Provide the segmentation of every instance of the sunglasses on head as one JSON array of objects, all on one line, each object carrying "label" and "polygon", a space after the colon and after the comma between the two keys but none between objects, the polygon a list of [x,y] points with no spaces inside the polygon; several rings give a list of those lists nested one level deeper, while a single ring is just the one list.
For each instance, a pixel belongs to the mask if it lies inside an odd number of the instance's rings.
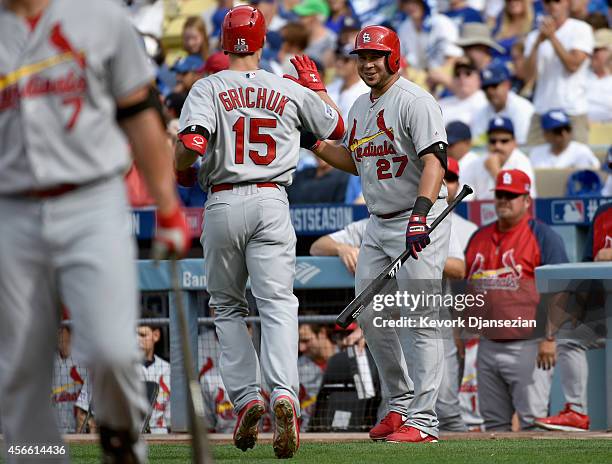
[{"label": "sunglasses on head", "polygon": [[523,195],[521,194],[504,191],[495,191],[495,198],[499,200],[513,200]]},{"label": "sunglasses on head", "polygon": [[543,3],[547,4],[552,3],[559,3],[562,1],[560,0],[543,0]]},{"label": "sunglasses on head", "polygon": [[489,145],[495,145],[498,143],[505,145],[513,140],[511,137],[492,137],[488,140]]}]

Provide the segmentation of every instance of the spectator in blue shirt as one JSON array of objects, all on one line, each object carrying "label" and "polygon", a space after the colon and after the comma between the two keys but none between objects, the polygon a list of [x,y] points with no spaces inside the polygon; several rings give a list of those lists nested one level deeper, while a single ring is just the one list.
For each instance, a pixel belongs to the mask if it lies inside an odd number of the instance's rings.
[{"label": "spectator in blue shirt", "polygon": [[358,177],[349,174],[334,168],[321,159],[316,158],[317,163],[317,167],[308,167],[296,172],[292,185],[287,188],[288,197],[291,204],[320,203],[345,203],[349,204],[354,203],[357,198],[361,196],[361,188]]},{"label": "spectator in blue shirt", "polygon": [[535,12],[531,0],[506,0],[504,8],[498,17],[493,32],[493,36],[497,43],[505,49],[505,53],[495,53],[494,56],[498,56],[504,61],[509,61],[512,47],[517,41],[525,37],[535,26]]},{"label": "spectator in blue shirt", "polygon": [[452,19],[460,30],[463,26],[463,24],[472,22],[483,23],[483,17],[479,11],[469,6],[468,5],[466,0],[450,0],[449,10],[444,13],[447,16]]}]

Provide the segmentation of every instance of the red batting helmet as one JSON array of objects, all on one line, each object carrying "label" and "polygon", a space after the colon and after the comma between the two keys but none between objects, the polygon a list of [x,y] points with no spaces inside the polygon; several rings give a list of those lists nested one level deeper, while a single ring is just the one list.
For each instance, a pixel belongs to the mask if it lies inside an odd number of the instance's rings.
[{"label": "red batting helmet", "polygon": [[243,54],[252,53],[262,48],[264,44],[264,40],[266,32],[266,27],[263,15],[259,10],[251,6],[243,5],[233,8],[225,15],[222,26],[222,48],[225,52],[237,54]]},{"label": "red batting helmet", "polygon": [[391,74],[398,72],[400,65],[400,42],[396,33],[392,30],[382,26],[373,25],[363,28],[357,35],[355,41],[355,48],[351,53],[357,53],[363,50],[375,50],[387,53],[387,66]]}]

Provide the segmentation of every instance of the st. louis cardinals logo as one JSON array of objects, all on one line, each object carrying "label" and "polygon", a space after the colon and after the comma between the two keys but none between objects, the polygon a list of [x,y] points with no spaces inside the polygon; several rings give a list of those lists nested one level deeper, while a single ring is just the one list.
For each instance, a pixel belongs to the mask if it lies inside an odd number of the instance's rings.
[{"label": "st. louis cardinals logo", "polygon": [[380,130],[371,136],[367,136],[357,140],[355,140],[356,120],[354,119],[352,128],[349,139],[349,149],[353,151],[360,146],[371,141],[384,134],[392,141],[394,140],[393,128],[387,128],[384,119],[384,110],[382,110],[377,114],[377,118],[376,120],[377,126]]},{"label": "st. louis cardinals logo", "polygon": [[70,382],[58,386],[53,388],[51,396],[54,403],[73,402],[77,400],[82,386],[83,386],[84,382],[75,365],[73,365],[69,372]]},{"label": "st. louis cardinals logo", "polygon": [[371,37],[369,33],[367,33],[367,32],[363,34],[362,39],[363,43],[369,43],[371,41]]},{"label": "st. louis cardinals logo", "polygon": [[[85,53],[76,49],[66,37],[59,22],[52,26],[49,35],[49,43],[57,53],[37,62],[25,64],[12,72],[0,77],[0,111],[16,107],[20,99],[29,98],[52,94],[61,96],[63,105],[71,109],[65,126],[66,130],[71,130],[76,123],[79,115],[87,86],[85,69],[87,64]],[[60,65],[64,65],[59,74],[49,72]],[[71,62],[75,66],[70,66]]]},{"label": "st. louis cardinals logo", "polygon": [[518,290],[520,285],[520,281],[522,274],[522,265],[516,263],[514,256],[514,249],[510,249],[503,253],[502,258],[502,268],[490,270],[485,269],[486,266],[484,254],[477,253],[468,275],[468,280],[471,280],[475,287],[481,290],[495,289],[508,290]]}]

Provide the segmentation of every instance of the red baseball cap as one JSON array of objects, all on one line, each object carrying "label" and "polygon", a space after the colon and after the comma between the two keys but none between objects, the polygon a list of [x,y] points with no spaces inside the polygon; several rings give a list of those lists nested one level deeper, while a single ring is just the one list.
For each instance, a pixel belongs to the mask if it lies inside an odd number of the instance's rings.
[{"label": "red baseball cap", "polygon": [[459,165],[457,161],[453,158],[449,156],[447,158],[447,173],[451,173],[458,177],[459,177]]},{"label": "red baseball cap", "polygon": [[496,183],[495,191],[502,191],[519,194],[529,194],[531,185],[531,181],[528,175],[523,171],[516,169],[510,170],[503,170],[498,173]]},{"label": "red baseball cap", "polygon": [[228,69],[230,64],[229,61],[229,56],[222,52],[216,52],[209,57],[204,64],[196,71],[201,74],[203,73],[214,74],[220,71]]}]

